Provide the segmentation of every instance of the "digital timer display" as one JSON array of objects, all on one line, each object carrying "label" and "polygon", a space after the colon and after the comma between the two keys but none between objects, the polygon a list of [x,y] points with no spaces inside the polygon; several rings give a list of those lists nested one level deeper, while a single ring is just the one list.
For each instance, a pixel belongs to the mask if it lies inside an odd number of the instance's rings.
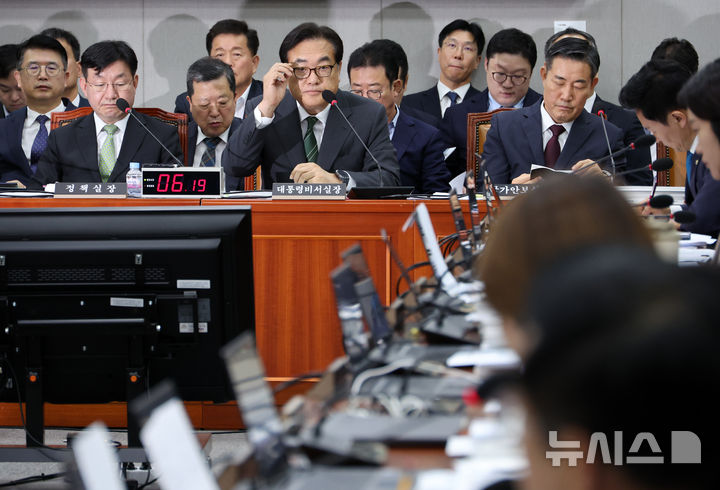
[{"label": "digital timer display", "polygon": [[220,197],[222,190],[221,168],[180,167],[168,169],[143,168],[143,196],[152,197],[188,197],[201,196],[208,197],[212,196]]}]

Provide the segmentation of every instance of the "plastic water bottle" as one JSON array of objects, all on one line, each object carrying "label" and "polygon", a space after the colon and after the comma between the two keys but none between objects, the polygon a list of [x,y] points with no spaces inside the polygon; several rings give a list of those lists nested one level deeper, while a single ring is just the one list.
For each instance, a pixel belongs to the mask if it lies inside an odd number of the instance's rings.
[{"label": "plastic water bottle", "polygon": [[142,172],[140,169],[140,162],[130,162],[130,170],[126,173],[127,192],[127,196],[130,197],[138,198],[142,197]]}]

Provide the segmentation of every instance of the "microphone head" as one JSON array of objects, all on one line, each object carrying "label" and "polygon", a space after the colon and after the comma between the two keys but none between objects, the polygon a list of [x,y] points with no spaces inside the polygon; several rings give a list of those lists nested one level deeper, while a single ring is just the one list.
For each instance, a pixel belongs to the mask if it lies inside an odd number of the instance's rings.
[{"label": "microphone head", "polygon": [[686,211],[680,210],[672,215],[672,219],[676,222],[680,224],[686,224],[694,222],[696,218],[696,214],[691,211]]},{"label": "microphone head", "polygon": [[673,163],[674,163],[672,159],[667,157],[657,159],[657,160],[651,164],[650,168],[654,171],[661,171],[668,170],[673,167]]},{"label": "microphone head", "polygon": [[337,103],[336,98],[336,94],[329,90],[325,90],[322,92],[322,96],[325,101],[331,104]]},{"label": "microphone head", "polygon": [[657,209],[662,209],[667,208],[673,204],[674,200],[672,196],[668,195],[656,195],[650,199],[648,203],[650,207]]},{"label": "microphone head", "polygon": [[604,119],[606,119],[605,111],[601,109],[596,114]]},{"label": "microphone head", "polygon": [[637,139],[633,144],[635,148],[641,148],[648,147],[655,143],[656,139],[654,135],[650,134],[645,134],[637,138]]},{"label": "microphone head", "polygon": [[129,104],[126,100],[122,98],[118,98],[116,101],[116,106],[122,111],[126,113],[128,113],[131,109]]}]

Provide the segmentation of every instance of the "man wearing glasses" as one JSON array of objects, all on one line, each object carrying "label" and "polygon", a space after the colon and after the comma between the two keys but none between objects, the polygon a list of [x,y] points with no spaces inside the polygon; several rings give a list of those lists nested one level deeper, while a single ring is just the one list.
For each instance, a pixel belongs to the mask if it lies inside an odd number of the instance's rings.
[{"label": "man wearing glasses", "polygon": [[403,110],[418,111],[424,112],[432,116],[439,124],[447,109],[464,102],[479,92],[469,82],[480,63],[485,42],[483,31],[479,25],[459,18],[444,27],[438,37],[438,60],[440,68],[440,77],[437,85],[427,90],[405,96],[402,103]]},{"label": "man wearing glasses", "polygon": [[440,128],[445,148],[456,148],[447,158],[448,169],[454,177],[466,170],[467,135],[467,114],[472,113],[490,112],[500,108],[518,108],[531,106],[541,98],[540,94],[529,88],[531,76],[537,59],[536,45],[531,36],[515,28],[498,31],[490,40],[487,45],[485,65],[487,86],[488,88],[471,96],[463,104],[447,109]]},{"label": "man wearing glasses", "polygon": [[[223,166],[229,176],[240,177],[250,176],[261,163],[263,187],[271,188],[273,182],[320,183],[346,183],[348,187],[357,186],[397,185],[399,181],[399,169],[393,146],[389,138],[386,116],[382,106],[373,101],[338,90],[342,62],[343,44],[337,33],[329,27],[306,23],[296,27],[283,40],[279,52],[281,62],[274,64],[263,78],[263,95],[248,102],[247,115],[240,127],[230,138],[222,157]],[[335,109],[322,97],[325,90],[336,93],[337,105]],[[338,108],[342,110],[370,152],[369,154],[340,114]],[[372,156],[380,162],[380,169]]]},{"label": "man wearing glasses", "polygon": [[32,178],[41,156],[47,147],[51,113],[76,108],[62,97],[68,77],[67,66],[67,55],[62,45],[52,37],[37,35],[28,39],[18,47],[18,62],[14,77],[24,94],[27,106],[14,111],[6,118],[0,121],[0,182],[16,181],[26,186]]},{"label": "man wearing glasses", "polygon": [[396,58],[400,56],[406,61],[404,50],[394,41],[383,39],[366,43],[351,54],[348,63],[348,74],[352,93],[377,101],[384,106],[387,117],[388,130],[399,162],[401,185],[414,187],[414,193],[448,192],[449,188],[449,174],[445,166],[443,155],[443,146],[436,128],[410,116],[398,108],[396,101],[401,95],[404,87],[400,66],[404,63]]},{"label": "man wearing glasses", "polygon": [[[127,43],[120,41],[102,41],[87,48],[81,58],[82,77],[79,81],[81,90],[86,94],[93,113],[52,132],[48,141],[48,148],[41,158],[32,183],[34,187],[53,182],[124,182],[130,162],[151,163],[171,163],[175,160],[136,121],[118,108],[115,102],[122,97],[132,107],[138,82],[136,55]],[[173,154],[181,158],[182,152],[177,132],[174,127],[141,114],[136,114],[154,135],[158,137]]]}]

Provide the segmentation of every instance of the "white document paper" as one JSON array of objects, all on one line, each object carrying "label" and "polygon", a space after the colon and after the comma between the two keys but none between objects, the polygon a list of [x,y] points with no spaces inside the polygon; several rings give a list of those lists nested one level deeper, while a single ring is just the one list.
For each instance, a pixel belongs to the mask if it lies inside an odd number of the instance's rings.
[{"label": "white document paper", "polygon": [[110,434],[104,424],[95,422],[77,436],[72,445],[74,455],[85,490],[125,490],[126,486],[120,477],[120,467],[115,451],[110,442]]}]

